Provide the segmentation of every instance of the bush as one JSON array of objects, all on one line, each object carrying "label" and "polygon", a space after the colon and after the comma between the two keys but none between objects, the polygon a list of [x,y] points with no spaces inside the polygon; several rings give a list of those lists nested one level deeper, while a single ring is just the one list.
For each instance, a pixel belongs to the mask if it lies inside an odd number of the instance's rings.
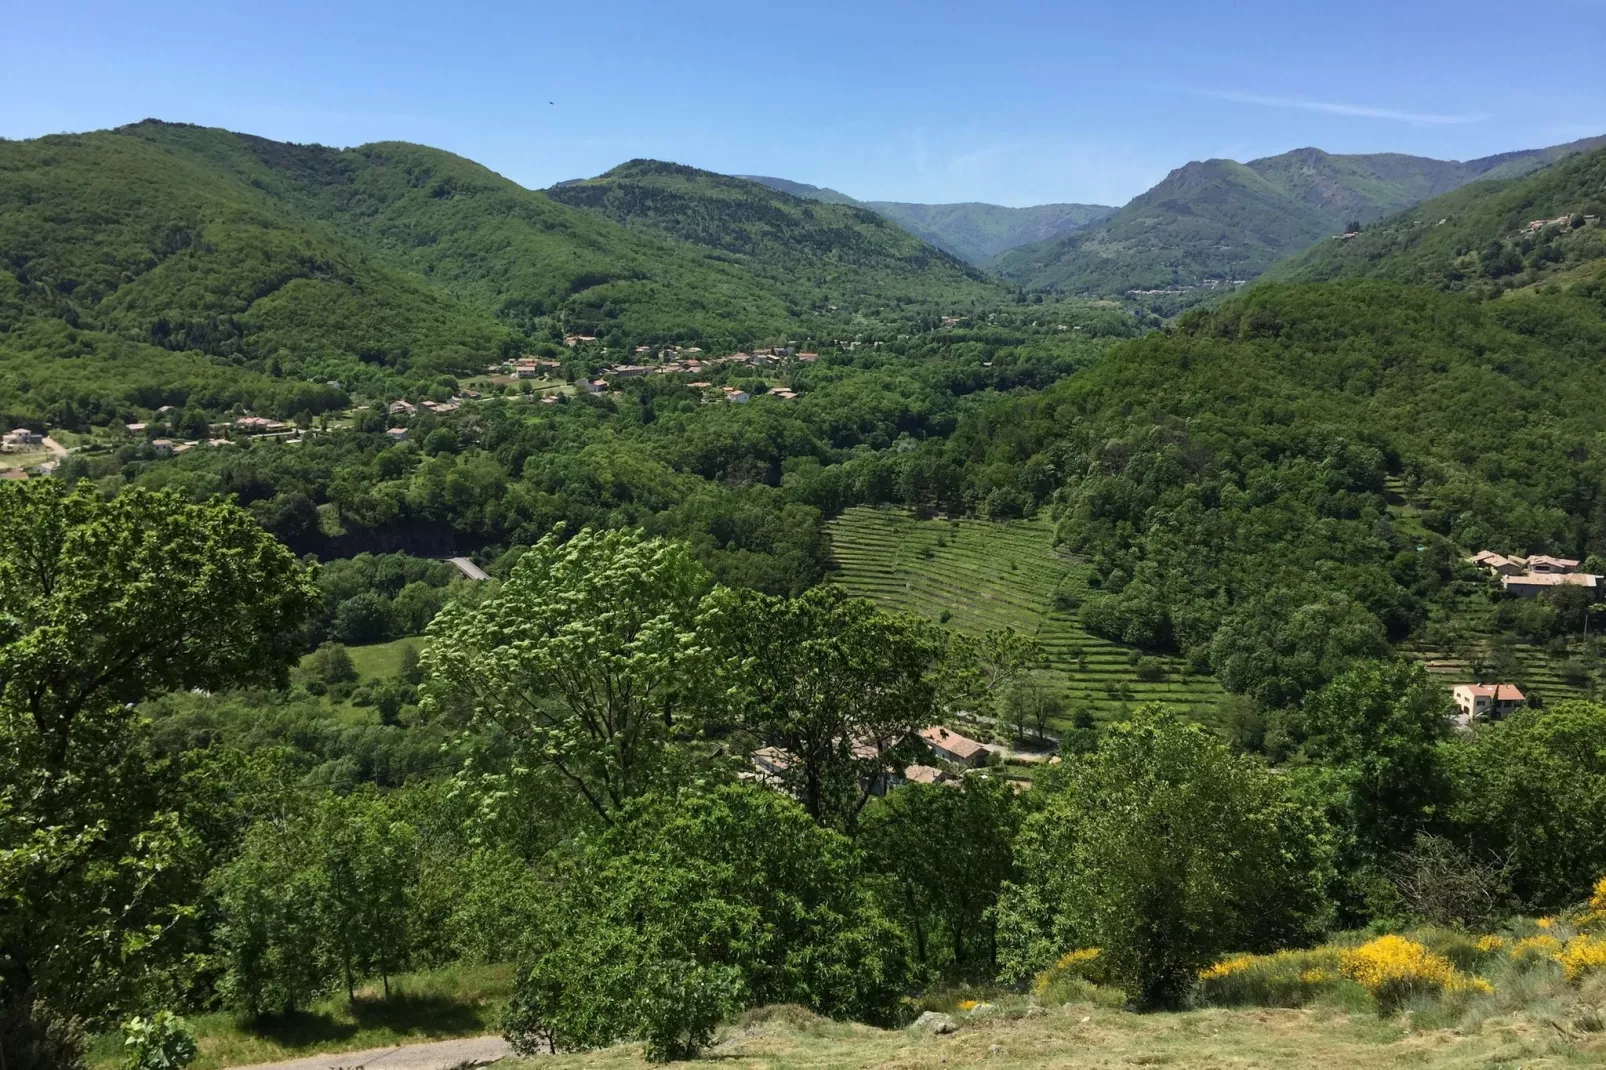
[{"label": "bush", "polygon": [[727,784],[710,790],[648,795],[627,805],[613,826],[568,863],[545,918],[546,948],[523,970],[503,1026],[517,1051],[598,1047],[631,1038],[643,1040],[649,1060],[686,1057],[706,1045],[720,1021],[738,1009],[766,1003],[797,1003],[827,1015],[890,1022],[908,974],[908,952],[902,933],[880,913],[859,874],[857,852],[844,836],[816,825],[798,804],[768,789]]},{"label": "bush", "polygon": [[1422,994],[1434,995],[1447,991],[1491,992],[1492,988],[1483,978],[1462,975],[1448,959],[1431,951],[1421,944],[1396,935],[1386,935],[1340,955],[1340,970],[1344,976],[1362,985],[1375,1000],[1380,1011],[1386,1012],[1398,1009],[1407,998]]},{"label": "bush", "polygon": [[124,1024],[124,1057],[121,1070],[180,1070],[196,1059],[198,1048],[195,1039],[183,1019],[164,1009],[149,1018],[135,1017]]},{"label": "bush", "polygon": [[1266,955],[1240,955],[1225,959],[1200,972],[1198,997],[1201,1002],[1213,1006],[1301,1007],[1337,985],[1343,978],[1340,968],[1340,953],[1336,948],[1322,947],[1309,950],[1285,950]]},{"label": "bush", "polygon": [[1566,980],[1573,983],[1581,983],[1587,975],[1606,971],[1606,940],[1587,934],[1581,934],[1572,938],[1554,957],[1561,964]]},{"label": "bush", "polygon": [[43,1001],[14,996],[0,1004],[0,1068],[48,1068],[52,1070],[83,1070],[87,1065],[85,1058],[87,1043],[83,1028],[79,1020],[57,1014]]},{"label": "bush", "polygon": [[1287,784],[1252,760],[1234,754],[1211,733],[1153,705],[1104,733],[1094,754],[1072,768],[1065,782],[1024,822],[1015,852],[1022,879],[1004,887],[998,906],[1001,965],[1007,978],[1024,979],[1050,968],[1065,948],[1099,947],[1110,979],[1145,1006],[1177,1005],[1197,982],[1198,972],[1228,948],[1270,949],[1308,937],[1325,925],[1326,852],[1318,818],[1289,794]]},{"label": "bush", "polygon": [[1138,680],[1145,682],[1158,682],[1165,679],[1165,671],[1164,664],[1156,657],[1140,657],[1137,662],[1135,668],[1135,674]]}]

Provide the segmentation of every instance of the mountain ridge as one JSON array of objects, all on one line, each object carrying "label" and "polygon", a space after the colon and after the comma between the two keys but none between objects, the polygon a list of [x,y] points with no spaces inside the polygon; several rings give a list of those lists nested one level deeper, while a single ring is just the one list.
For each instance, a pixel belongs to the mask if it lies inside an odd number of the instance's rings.
[{"label": "mountain ridge", "polygon": [[1200,290],[1258,276],[1279,260],[1352,223],[1370,222],[1482,178],[1520,175],[1605,143],[1606,138],[1592,138],[1539,149],[1521,150],[1463,162],[1395,154],[1332,154],[1310,146],[1240,164],[1225,160],[1193,161],[1180,167],[1106,219],[1069,234],[1006,251],[985,265],[1001,277],[1029,288],[1112,297],[1142,289]]}]

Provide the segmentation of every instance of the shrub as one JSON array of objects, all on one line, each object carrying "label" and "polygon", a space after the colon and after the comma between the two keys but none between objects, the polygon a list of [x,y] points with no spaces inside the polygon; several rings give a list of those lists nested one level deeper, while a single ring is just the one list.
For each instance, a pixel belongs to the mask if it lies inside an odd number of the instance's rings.
[{"label": "shrub", "polygon": [[76,1019],[57,1014],[43,1001],[13,995],[9,1000],[0,1001],[0,1067],[38,1067],[53,1070],[82,1070],[86,1067],[85,1054],[87,1043],[82,1024]]},{"label": "shrub", "polygon": [[180,1070],[194,1060],[198,1052],[196,1041],[183,1019],[164,1009],[149,1018],[135,1017],[124,1024],[124,1057],[121,1070]]},{"label": "shrub", "polygon": [[1337,985],[1341,979],[1339,950],[1329,947],[1307,950],[1287,950],[1265,955],[1238,955],[1221,961],[1199,972],[1198,998],[1202,1003],[1215,1006],[1300,1007]]},{"label": "shrub", "polygon": [[1396,935],[1386,935],[1340,955],[1340,969],[1344,976],[1359,983],[1372,995],[1380,1010],[1396,1009],[1409,997],[1425,994],[1434,995],[1447,991],[1493,991],[1486,980],[1460,974],[1448,959],[1431,951],[1423,945]]},{"label": "shrub", "polygon": [[1575,983],[1581,982],[1587,975],[1606,970],[1606,940],[1582,933],[1570,940],[1555,957],[1562,967],[1566,980]]}]

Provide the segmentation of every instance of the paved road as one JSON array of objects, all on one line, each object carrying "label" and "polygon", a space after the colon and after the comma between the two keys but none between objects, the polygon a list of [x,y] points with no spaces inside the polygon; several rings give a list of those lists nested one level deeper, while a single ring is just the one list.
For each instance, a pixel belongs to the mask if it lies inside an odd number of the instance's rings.
[{"label": "paved road", "polygon": [[239,1067],[230,1070],[339,1070],[446,1070],[464,1065],[487,1065],[512,1054],[506,1042],[501,1036],[483,1036],[428,1043],[328,1054],[269,1064],[257,1064],[249,1068]]},{"label": "paved road", "polygon": [[488,580],[490,576],[472,562],[468,557],[453,557],[446,559],[459,569],[468,580]]}]

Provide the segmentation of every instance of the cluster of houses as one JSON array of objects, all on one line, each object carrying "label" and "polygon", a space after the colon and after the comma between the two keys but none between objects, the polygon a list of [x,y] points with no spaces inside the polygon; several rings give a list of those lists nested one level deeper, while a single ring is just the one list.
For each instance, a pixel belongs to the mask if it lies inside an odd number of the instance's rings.
[{"label": "cluster of houses", "polygon": [[[987,746],[942,726],[931,726],[918,734],[933,756],[945,765],[916,763],[905,766],[900,773],[884,770],[862,785],[873,794],[880,795],[905,783],[934,784],[957,783],[959,776],[949,768],[968,769],[984,765],[990,753]],[[786,775],[794,760],[790,752],[778,746],[766,746],[755,751],[748,757],[755,771],[747,775],[752,779],[778,789],[784,788]],[[872,760],[889,748],[873,741],[861,741],[854,744],[852,751],[855,759]]]},{"label": "cluster of houses", "polygon": [[1485,550],[1465,559],[1499,579],[1504,590],[1522,597],[1534,597],[1548,590],[1563,586],[1579,586],[1591,590],[1599,589],[1601,576],[1579,571],[1581,561],[1544,555],[1521,556],[1500,554]]},{"label": "cluster of houses", "polygon": [[[1565,214],[1552,219],[1538,219],[1529,221],[1524,228],[1524,232],[1532,234],[1552,225],[1563,226],[1570,225],[1571,217]],[[1597,217],[1593,215],[1584,215],[1585,224],[1592,224],[1597,221]]]}]

